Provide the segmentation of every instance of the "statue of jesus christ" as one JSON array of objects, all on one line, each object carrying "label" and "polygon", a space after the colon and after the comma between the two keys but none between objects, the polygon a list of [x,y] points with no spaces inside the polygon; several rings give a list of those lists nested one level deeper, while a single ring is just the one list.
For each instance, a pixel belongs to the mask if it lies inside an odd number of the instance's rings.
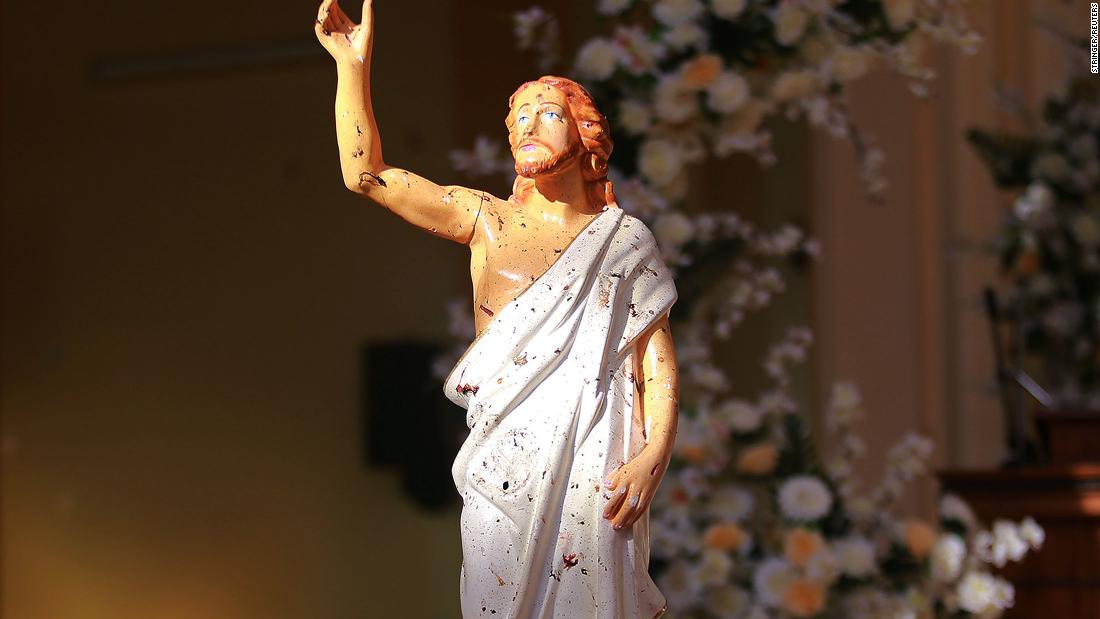
[{"label": "statue of jesus christ", "polygon": [[508,200],[459,186],[442,186],[384,161],[370,93],[373,16],[371,0],[364,2],[362,24],[356,25],[333,0],[323,0],[315,27],[317,37],[336,61],[339,76],[335,112],[342,171],[347,189],[374,201],[417,227],[470,248],[476,337],[445,381],[446,396],[466,409],[470,433],[453,466],[454,484],[463,497],[461,603],[463,617],[652,619],[663,614],[666,601],[649,576],[648,509],[671,457],[677,422],[678,370],[667,317],[677,291],[647,226],[618,208],[607,171],[612,145],[607,122],[583,87],[565,78],[547,76],[520,86],[510,99],[506,122],[517,178]]}]

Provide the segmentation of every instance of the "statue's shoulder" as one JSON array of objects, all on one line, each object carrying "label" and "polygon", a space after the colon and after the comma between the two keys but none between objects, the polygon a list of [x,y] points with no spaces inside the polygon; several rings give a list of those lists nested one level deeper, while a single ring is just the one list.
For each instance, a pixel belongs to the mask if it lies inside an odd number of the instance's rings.
[{"label": "statue's shoulder", "polygon": [[636,245],[647,250],[656,249],[656,241],[652,232],[646,224],[640,219],[624,211],[619,223],[618,236],[621,242]]}]

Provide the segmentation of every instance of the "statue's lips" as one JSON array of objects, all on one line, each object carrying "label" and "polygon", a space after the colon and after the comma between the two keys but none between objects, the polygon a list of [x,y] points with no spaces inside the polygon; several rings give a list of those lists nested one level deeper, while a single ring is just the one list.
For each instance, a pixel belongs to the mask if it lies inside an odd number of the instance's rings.
[{"label": "statue's lips", "polygon": [[524,152],[529,152],[533,151],[540,146],[543,146],[540,144],[531,142],[523,145],[519,148],[519,151]]}]

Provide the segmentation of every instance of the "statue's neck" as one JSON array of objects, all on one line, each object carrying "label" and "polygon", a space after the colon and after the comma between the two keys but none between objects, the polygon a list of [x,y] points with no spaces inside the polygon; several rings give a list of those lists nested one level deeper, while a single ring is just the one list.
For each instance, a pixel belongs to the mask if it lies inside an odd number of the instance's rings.
[{"label": "statue's neck", "polygon": [[564,222],[579,214],[589,214],[597,211],[591,202],[586,185],[578,165],[575,163],[554,174],[541,175],[535,179],[535,186],[525,201],[525,207],[529,212],[542,213],[549,218],[558,218]]}]

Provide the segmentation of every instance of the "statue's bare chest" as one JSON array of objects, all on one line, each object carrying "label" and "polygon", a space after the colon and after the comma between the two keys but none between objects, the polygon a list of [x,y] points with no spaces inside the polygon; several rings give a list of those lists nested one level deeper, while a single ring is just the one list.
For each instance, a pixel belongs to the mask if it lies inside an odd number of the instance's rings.
[{"label": "statue's bare chest", "polygon": [[480,242],[472,248],[471,267],[474,295],[475,326],[478,334],[489,324],[497,312],[525,291],[553,265],[576,237],[596,215],[588,215],[571,225],[539,221],[519,213],[511,213],[511,220],[490,211],[489,216],[479,221]]}]

